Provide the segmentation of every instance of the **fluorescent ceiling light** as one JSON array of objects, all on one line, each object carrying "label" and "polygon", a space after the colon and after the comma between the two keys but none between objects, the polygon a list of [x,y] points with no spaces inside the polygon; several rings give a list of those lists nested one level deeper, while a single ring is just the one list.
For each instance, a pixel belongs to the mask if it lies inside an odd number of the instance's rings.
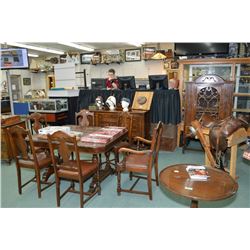
[{"label": "fluorescent ceiling light", "polygon": [[24,44],[13,42],[9,43],[9,42],[6,43],[9,45],[19,47],[25,48],[33,50],[41,51],[55,54],[63,55],[65,53],[62,51],[52,49],[46,48],[35,46]]},{"label": "fluorescent ceiling light", "polygon": [[144,43],[140,42],[129,42],[126,44],[132,45],[138,47],[142,47],[140,46]]},{"label": "fluorescent ceiling light", "polygon": [[79,49],[84,51],[88,51],[90,52],[94,51],[94,49],[89,47],[83,46],[75,43],[69,42],[59,42],[59,44],[65,45],[71,47]]},{"label": "fluorescent ceiling light", "polygon": [[39,57],[39,55],[34,54],[30,54],[29,52],[28,56],[31,57]]}]

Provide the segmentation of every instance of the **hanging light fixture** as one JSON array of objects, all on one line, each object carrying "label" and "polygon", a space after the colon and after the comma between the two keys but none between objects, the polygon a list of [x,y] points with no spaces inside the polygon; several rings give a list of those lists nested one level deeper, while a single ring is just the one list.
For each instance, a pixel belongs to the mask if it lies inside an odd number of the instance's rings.
[{"label": "hanging light fixture", "polygon": [[158,60],[163,60],[167,58],[165,54],[162,54],[165,52],[162,50],[160,50],[160,43],[157,43],[157,50],[155,55],[151,57],[151,59]]},{"label": "hanging light fixture", "polygon": [[166,54],[165,56],[162,52],[158,51],[155,55],[151,57],[151,59],[158,60],[162,60],[166,59]]}]

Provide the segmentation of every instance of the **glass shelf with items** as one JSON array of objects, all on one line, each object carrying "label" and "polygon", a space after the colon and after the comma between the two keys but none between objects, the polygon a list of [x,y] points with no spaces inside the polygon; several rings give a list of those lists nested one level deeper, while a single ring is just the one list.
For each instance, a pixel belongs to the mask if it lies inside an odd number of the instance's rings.
[{"label": "glass shelf with items", "polygon": [[235,72],[236,72],[235,80],[236,80],[235,90],[234,97],[234,110],[233,108],[234,115],[238,115],[240,113],[249,113],[250,111],[250,64],[236,64]]},{"label": "glass shelf with items", "polygon": [[184,68],[184,82],[188,82],[196,80],[199,76],[210,74],[214,74],[219,76],[223,78],[226,81],[232,81],[233,77],[233,72],[232,65],[230,64],[221,64],[215,65],[217,64],[210,65],[202,64],[200,65],[185,65]]},{"label": "glass shelf with items", "polygon": [[68,111],[68,102],[66,98],[61,98],[63,99],[39,99],[33,100],[29,102],[29,112],[33,112],[50,113],[54,113]]}]

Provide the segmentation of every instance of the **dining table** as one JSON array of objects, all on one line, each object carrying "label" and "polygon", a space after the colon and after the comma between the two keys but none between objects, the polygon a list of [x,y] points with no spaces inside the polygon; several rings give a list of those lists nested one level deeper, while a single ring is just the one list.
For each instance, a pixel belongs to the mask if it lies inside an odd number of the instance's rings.
[{"label": "dining table", "polygon": [[[77,125],[65,125],[61,127],[69,127],[70,131],[69,133],[76,136],[78,141],[77,144],[80,153],[84,153],[92,155],[97,159],[99,163],[100,175],[100,181],[103,181],[108,175],[114,174],[115,170],[111,165],[110,155],[114,146],[121,141],[127,139],[128,135],[128,130],[125,128],[120,132],[109,140],[109,141],[104,143],[88,142],[82,141],[81,138],[97,132],[104,128],[94,126],[84,127]],[[46,134],[32,134],[32,138],[34,146],[44,148],[49,148],[47,136]],[[43,175],[43,181],[47,181],[50,176],[54,173],[54,168],[49,168]],[[90,189],[96,188],[96,182],[97,181],[93,180],[90,185]],[[103,153],[107,161],[102,162],[101,157]]]}]

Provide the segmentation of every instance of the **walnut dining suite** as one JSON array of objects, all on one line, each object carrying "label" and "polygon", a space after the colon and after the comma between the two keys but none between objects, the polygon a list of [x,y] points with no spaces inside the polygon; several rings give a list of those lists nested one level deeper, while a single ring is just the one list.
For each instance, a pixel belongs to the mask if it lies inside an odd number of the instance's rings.
[{"label": "walnut dining suite", "polygon": [[[16,163],[18,186],[19,194],[22,194],[23,187],[34,181],[37,183],[38,198],[41,198],[41,192],[56,183],[56,198],[58,208],[61,200],[68,192],[80,193],[80,207],[83,207],[86,202],[97,194],[101,196],[101,183],[107,176],[112,175],[117,177],[117,193],[119,197],[122,192],[134,193],[148,196],[149,200],[153,200],[152,181],[159,187],[158,166],[158,158],[163,130],[163,123],[160,121],[152,130],[151,139],[138,136],[132,136],[133,121],[133,116],[126,112],[122,112],[117,121],[117,126],[107,126],[103,127],[89,126],[91,124],[85,121],[90,115],[93,119],[94,115],[90,112],[82,109],[81,113],[76,115],[76,125],[58,126],[56,131],[52,133],[44,134],[39,133],[43,127],[48,128],[45,117],[36,113],[31,114],[27,119],[30,124],[28,129],[16,125],[6,129],[10,142],[12,153]],[[178,179],[170,174],[171,165],[161,172],[160,177],[160,184],[175,193],[191,199],[192,203],[191,207],[198,207],[198,200],[209,200],[224,199],[236,193],[238,185],[228,174],[215,169],[211,169],[211,178],[212,182],[200,183],[197,187],[196,191],[200,189],[206,193],[204,197],[193,196],[186,194],[184,185],[177,185],[179,180],[188,181],[187,177]],[[23,168],[34,169],[35,176],[22,185],[21,170]],[[136,180],[129,189],[121,188],[121,178],[124,172],[129,173],[129,180]],[[83,141],[91,135],[100,136],[106,130],[114,131],[111,137],[105,141],[91,137],[91,140]],[[218,192],[222,189],[211,189],[211,184],[218,184],[223,178],[229,187],[224,193]],[[134,189],[140,179],[146,180],[148,190],[144,191],[134,190]],[[68,181],[70,186],[61,192],[61,181]],[[90,179],[89,189],[85,192],[84,183]],[[89,155],[89,160],[81,160],[81,154]],[[173,181],[178,187],[178,189],[173,188]],[[78,124],[79,120],[85,126],[78,125]],[[68,132],[62,131],[63,128],[67,128]],[[210,188],[202,187],[210,184]],[[76,183],[79,183],[79,188],[76,188]],[[111,160],[113,153],[115,157]],[[154,172],[154,179],[151,172]],[[78,120],[80,114],[82,118]],[[213,197],[208,195],[213,193]],[[106,159],[103,161],[102,156]]]}]

